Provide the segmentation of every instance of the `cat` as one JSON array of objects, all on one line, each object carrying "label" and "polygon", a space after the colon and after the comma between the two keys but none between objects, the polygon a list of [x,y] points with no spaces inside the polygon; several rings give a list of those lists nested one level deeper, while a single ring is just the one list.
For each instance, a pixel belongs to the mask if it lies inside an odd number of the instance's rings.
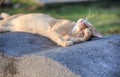
[{"label": "cat", "polygon": [[5,32],[9,31],[11,32],[15,31],[20,32],[27,32],[35,34],[38,34],[46,37],[50,39],[59,45],[63,47],[65,47],[75,44],[73,43],[81,42],[89,40],[92,36],[101,37],[103,36],[97,31],[96,30],[91,23],[84,19],[78,19],[77,23],[70,20],[64,19],[57,19],[51,16],[44,14],[39,13],[23,14],[18,14],[10,16],[10,15],[6,13],[2,13],[1,16],[2,19],[3,17],[3,20],[0,20],[0,32]]}]

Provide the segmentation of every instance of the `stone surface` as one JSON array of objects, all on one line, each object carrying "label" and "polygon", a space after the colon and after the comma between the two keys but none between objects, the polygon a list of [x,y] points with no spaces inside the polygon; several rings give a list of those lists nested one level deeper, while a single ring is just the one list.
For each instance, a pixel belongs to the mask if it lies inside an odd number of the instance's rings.
[{"label": "stone surface", "polygon": [[75,45],[64,48],[57,45],[50,40],[41,36],[27,33],[10,32],[8,33],[4,33],[0,34],[0,77],[81,77],[120,77],[120,35],[116,35],[104,37],[99,39],[94,39],[86,42],[75,44]]},{"label": "stone surface", "polygon": [[57,62],[53,60],[46,57],[34,55],[30,55],[24,56],[17,58],[19,57],[13,57],[15,58],[1,54],[0,55],[0,77],[80,77],[80,76],[75,74],[67,68],[63,66]]}]

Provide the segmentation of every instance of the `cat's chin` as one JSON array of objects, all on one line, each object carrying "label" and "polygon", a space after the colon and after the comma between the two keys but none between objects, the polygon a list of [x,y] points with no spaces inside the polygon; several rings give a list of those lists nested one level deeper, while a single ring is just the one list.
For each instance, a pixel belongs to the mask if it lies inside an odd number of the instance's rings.
[{"label": "cat's chin", "polygon": [[72,35],[73,35],[77,33],[78,31],[78,26],[79,25],[75,24],[72,29],[72,33],[71,31]]}]

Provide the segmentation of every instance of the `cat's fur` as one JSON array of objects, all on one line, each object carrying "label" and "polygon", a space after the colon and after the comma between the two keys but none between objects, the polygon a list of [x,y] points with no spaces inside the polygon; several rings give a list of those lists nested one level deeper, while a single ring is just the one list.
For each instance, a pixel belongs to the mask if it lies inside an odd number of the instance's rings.
[{"label": "cat's fur", "polygon": [[65,47],[73,44],[73,43],[86,41],[90,39],[92,35],[93,36],[101,37],[101,36],[95,29],[92,24],[87,21],[83,20],[85,19],[80,19],[76,22],[70,21],[71,20],[61,19],[57,19],[52,17],[48,15],[38,13],[26,14],[20,14],[9,16],[8,14],[4,13],[3,14],[2,12],[1,17],[4,19],[0,21],[0,32],[12,31],[27,32],[28,32],[41,35],[46,37],[52,40],[58,44],[59,45]]}]

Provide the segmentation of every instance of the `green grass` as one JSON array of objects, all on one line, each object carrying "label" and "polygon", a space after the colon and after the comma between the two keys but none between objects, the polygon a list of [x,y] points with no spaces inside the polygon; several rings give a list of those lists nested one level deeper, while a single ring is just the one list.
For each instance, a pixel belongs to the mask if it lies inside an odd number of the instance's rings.
[{"label": "green grass", "polygon": [[[16,9],[10,8],[1,8],[0,12],[6,12],[10,14],[25,13],[43,13],[48,14],[57,18],[61,18],[68,19],[74,21],[75,21],[80,18],[86,18],[88,15],[90,9],[91,11],[91,15],[89,19],[89,20],[93,25],[94,23],[94,25],[98,31],[104,35],[119,34],[120,34],[120,7],[119,2],[89,2],[85,3],[69,4],[55,4],[47,5],[44,7],[40,7],[40,6],[35,4],[35,3],[29,1],[29,3],[24,1],[27,1],[25,0],[13,0],[14,3],[19,2],[21,2],[21,7]],[[95,19],[91,19],[93,18],[95,17]]]}]

